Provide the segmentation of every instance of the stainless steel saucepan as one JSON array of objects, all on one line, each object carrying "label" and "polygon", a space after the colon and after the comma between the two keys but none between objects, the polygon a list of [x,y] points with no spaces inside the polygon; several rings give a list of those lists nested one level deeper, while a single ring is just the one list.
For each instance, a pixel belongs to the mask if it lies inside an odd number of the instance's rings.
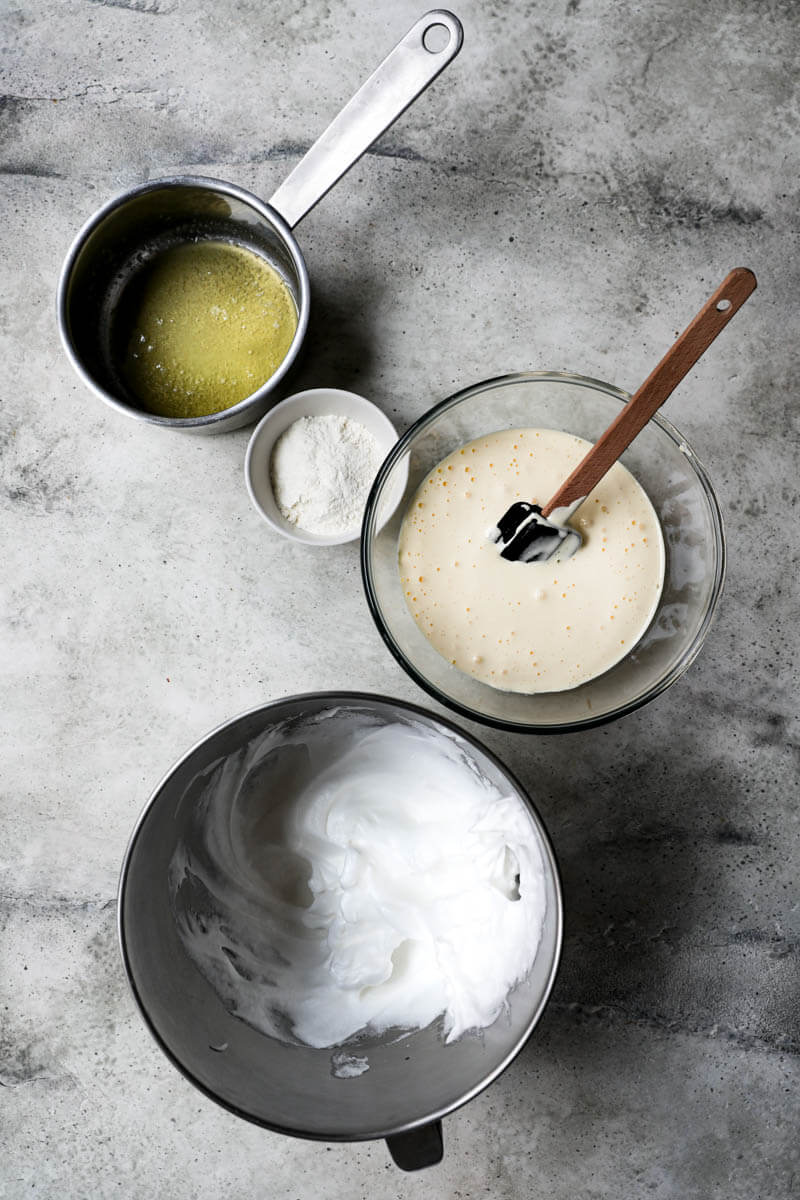
[{"label": "stainless steel saucepan", "polygon": [[[133,418],[173,429],[214,434],[248,424],[261,417],[273,401],[273,392],[296,361],[308,326],[310,298],[308,272],[292,229],[456,56],[464,39],[461,23],[449,10],[432,10],[416,22],[293,170],[268,203],[232,184],[204,177],[184,176],[153,180],[123,193],[100,209],[80,231],[67,256],[59,282],[57,302],[59,328],[66,352],[80,377],[104,402]],[[285,358],[270,378],[234,406],[209,415],[184,419],[163,417],[144,410],[122,380],[114,344],[114,318],[121,299],[132,279],[156,256],[174,244],[204,238],[231,241],[254,250],[278,270],[293,295],[298,314],[298,326]]]}]

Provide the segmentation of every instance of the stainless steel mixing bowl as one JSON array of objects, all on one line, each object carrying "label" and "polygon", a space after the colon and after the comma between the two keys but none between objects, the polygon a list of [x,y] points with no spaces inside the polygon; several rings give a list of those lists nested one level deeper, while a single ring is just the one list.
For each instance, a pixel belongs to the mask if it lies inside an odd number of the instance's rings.
[{"label": "stainless steel mixing bowl", "polygon": [[[475,1096],[502,1072],[526,1042],[543,1010],[555,978],[562,940],[562,901],[556,862],[542,821],[519,783],[483,745],[448,722],[415,706],[382,697],[356,693],[318,693],[279,700],[238,717],[209,734],[175,765],[153,794],[132,835],[124,861],[119,888],[119,934],[126,971],[142,1015],[161,1048],[184,1075],[205,1094],[239,1116],[278,1132],[330,1142],[386,1138],[395,1161],[406,1170],[438,1162],[442,1153],[440,1119]],[[544,866],[547,912],[540,946],[529,976],[510,993],[507,1012],[487,1029],[446,1046],[436,1024],[398,1040],[397,1035],[360,1040],[354,1053],[368,1056],[369,1070],[355,1078],[339,1079],[332,1072],[331,1050],[285,1043],[266,1036],[227,1011],[219,997],[186,954],[177,930],[168,883],[168,868],[174,852],[197,808],[198,794],[212,764],[236,754],[256,736],[282,722],[308,719],[330,709],[368,715],[381,723],[420,723],[436,737],[455,739],[483,776],[519,801],[529,817],[531,835],[539,849]]]}]

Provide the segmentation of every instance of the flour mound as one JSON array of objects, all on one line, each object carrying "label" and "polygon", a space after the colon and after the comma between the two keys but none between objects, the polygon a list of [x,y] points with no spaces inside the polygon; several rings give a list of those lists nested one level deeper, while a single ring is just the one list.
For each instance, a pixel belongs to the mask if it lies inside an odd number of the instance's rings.
[{"label": "flour mound", "polygon": [[273,449],[270,468],[272,488],[279,511],[288,522],[309,533],[328,536],[342,536],[356,531],[361,522],[368,493],[382,459],[377,439],[360,423],[342,415],[305,416],[294,422],[278,439]]}]

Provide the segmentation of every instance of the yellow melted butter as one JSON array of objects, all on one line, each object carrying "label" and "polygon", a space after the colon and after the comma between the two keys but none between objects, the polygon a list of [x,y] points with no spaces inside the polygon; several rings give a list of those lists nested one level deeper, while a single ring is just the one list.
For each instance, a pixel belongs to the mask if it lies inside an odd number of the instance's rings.
[{"label": "yellow melted butter", "polygon": [[161,252],[135,279],[126,309],[121,339],[123,379],[142,406],[151,412],[169,418],[187,418],[208,415],[231,407],[254,392],[271,377],[286,356],[299,322],[293,296],[283,279],[268,262],[250,249],[225,242],[208,240],[177,245]]}]

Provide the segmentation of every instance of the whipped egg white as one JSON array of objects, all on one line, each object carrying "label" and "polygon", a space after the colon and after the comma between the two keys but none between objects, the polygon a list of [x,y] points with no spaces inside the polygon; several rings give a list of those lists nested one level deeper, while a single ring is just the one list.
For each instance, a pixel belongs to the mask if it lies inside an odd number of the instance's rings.
[{"label": "whipped egg white", "polygon": [[529,973],[539,944],[545,912],[544,868],[531,818],[517,795],[505,794],[480,773],[464,742],[413,722],[383,723],[367,712],[332,709],[311,720],[284,723],[259,736],[238,753],[214,763],[191,788],[195,819],[170,861],[170,888],[175,919],[186,952],[231,1012],[268,1036],[318,1047],[336,1046],[360,1035],[424,1028],[439,1017],[446,1042],[493,1023],[503,1011],[509,991]]}]

